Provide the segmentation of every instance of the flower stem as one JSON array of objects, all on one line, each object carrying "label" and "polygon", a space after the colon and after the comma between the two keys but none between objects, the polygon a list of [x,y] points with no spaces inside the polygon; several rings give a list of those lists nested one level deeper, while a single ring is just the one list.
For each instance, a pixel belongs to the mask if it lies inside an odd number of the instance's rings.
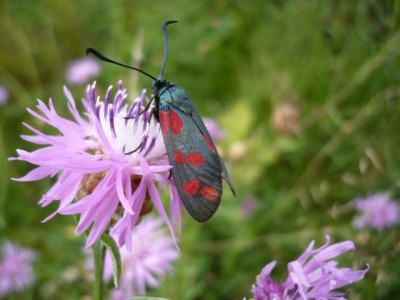
[{"label": "flower stem", "polygon": [[97,241],[92,247],[94,260],[94,271],[95,277],[93,293],[93,299],[96,300],[102,300],[103,298],[103,272],[104,262],[105,252],[105,248],[101,241]]}]

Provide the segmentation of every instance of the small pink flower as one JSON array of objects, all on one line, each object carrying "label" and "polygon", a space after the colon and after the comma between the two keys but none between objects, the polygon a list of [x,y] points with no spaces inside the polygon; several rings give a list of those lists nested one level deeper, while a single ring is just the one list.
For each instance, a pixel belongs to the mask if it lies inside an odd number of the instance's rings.
[{"label": "small pink flower", "polygon": [[362,214],[354,218],[353,224],[357,228],[363,229],[368,227],[376,229],[380,231],[393,226],[400,222],[400,206],[397,202],[393,200],[386,194],[380,193],[364,198],[357,198],[353,200],[353,206]]},{"label": "small pink flower", "polygon": [[0,106],[6,104],[8,100],[9,96],[9,92],[8,91],[4,86],[0,85]]},{"label": "small pink flower", "polygon": [[[160,219],[149,215],[145,217],[135,228],[132,233],[132,249],[130,250],[125,246],[120,249],[121,260],[122,264],[122,270],[119,288],[112,291],[113,300],[124,299],[140,295],[145,295],[147,287],[157,287],[159,284],[159,280],[165,276],[173,270],[172,263],[179,258],[179,253],[172,241],[166,234]],[[105,260],[104,279],[108,281],[112,279],[113,275],[113,267],[111,257],[107,251]]]},{"label": "small pink flower", "polygon": [[66,78],[69,83],[78,85],[82,84],[86,84],[89,80],[100,74],[101,70],[101,65],[94,59],[89,57],[85,57],[74,61],[68,66],[66,73]]},{"label": "small pink flower", "polygon": [[362,279],[368,270],[368,266],[365,270],[355,271],[350,268],[337,268],[338,262],[332,259],[344,253],[355,249],[355,244],[351,241],[346,241],[339,243],[330,245],[330,237],[326,235],[326,243],[318,249],[314,249],[314,241],[311,242],[303,254],[297,260],[293,261],[288,264],[288,277],[283,283],[279,284],[274,281],[270,275],[277,262],[275,260],[264,267],[252,288],[252,292],[254,296],[254,300],[306,300],[322,299],[331,300],[344,300],[345,293],[337,290]]},{"label": "small pink flower", "polygon": [[253,213],[255,208],[256,208],[257,203],[257,199],[253,196],[247,196],[242,202],[240,207],[242,216],[247,217],[248,217]]},{"label": "small pink flower", "polygon": [[215,142],[217,142],[223,139],[225,135],[225,134],[221,129],[215,120],[210,118],[203,118],[203,121],[212,138]]},{"label": "small pink flower", "polygon": [[16,245],[8,241],[4,243],[4,244],[0,253],[0,296],[4,296],[10,294],[20,291],[33,284],[35,280],[33,271],[32,264],[36,256],[33,251]]},{"label": "small pink flower", "polygon": [[[132,240],[132,231],[139,220],[139,216],[154,205],[175,239],[173,225],[181,224],[181,212],[182,204],[170,173],[171,166],[168,160],[159,124],[149,111],[143,111],[145,102],[149,101],[145,92],[130,104],[126,103],[127,91],[119,82],[113,101],[111,96],[112,86],[108,89],[103,101],[97,94],[95,84],[88,86],[86,98],[82,100],[85,111],[84,118],[78,111],[73,96],[67,88],[64,89],[72,119],[66,119],[58,115],[51,99],[48,106],[39,100],[37,107],[40,113],[27,109],[31,115],[60,131],[55,135],[47,135],[29,125],[23,124],[35,134],[33,135],[22,135],[22,139],[43,146],[32,152],[17,150],[19,156],[14,159],[28,162],[38,166],[25,176],[14,180],[23,181],[33,181],[48,177],[56,177],[55,183],[39,202],[40,206],[47,206],[55,201],[60,203],[58,210],[43,221],[47,221],[57,214],[81,216],[75,232],[79,235],[90,229],[86,245],[88,247],[98,240],[105,230],[110,228],[110,234],[117,237],[120,246],[126,244],[130,249]],[[157,186],[164,190],[169,187],[171,197],[170,208],[172,223],[165,210]]]}]

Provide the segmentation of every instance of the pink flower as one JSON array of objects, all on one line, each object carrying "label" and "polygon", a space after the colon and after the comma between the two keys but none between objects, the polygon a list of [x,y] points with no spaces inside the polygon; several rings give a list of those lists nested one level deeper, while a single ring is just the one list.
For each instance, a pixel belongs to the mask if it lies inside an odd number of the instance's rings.
[{"label": "pink flower", "polygon": [[[23,135],[24,140],[41,145],[42,148],[32,152],[17,150],[19,156],[11,159],[26,161],[38,166],[25,176],[14,180],[23,181],[33,181],[48,177],[56,177],[56,182],[38,203],[44,207],[55,201],[59,201],[59,209],[43,221],[49,220],[57,214],[72,215],[81,215],[75,233],[79,235],[90,229],[87,239],[86,247],[90,246],[99,239],[105,230],[110,228],[110,234],[116,236],[121,246],[125,244],[130,248],[132,240],[132,231],[139,220],[139,216],[154,205],[168,227],[175,241],[173,225],[181,224],[181,212],[182,204],[170,173],[171,167],[168,160],[159,124],[149,111],[143,111],[143,104],[148,101],[145,91],[130,104],[126,103],[127,93],[120,82],[112,102],[110,86],[103,100],[97,94],[95,84],[88,86],[86,98],[82,100],[85,111],[84,118],[78,111],[73,97],[68,89],[64,87],[64,92],[68,100],[68,107],[73,120],[65,119],[57,114],[51,99],[48,106],[39,100],[37,107],[40,113],[28,109],[31,115],[60,131],[57,135],[47,135],[29,125],[23,124],[35,134],[31,136]],[[170,187],[171,222],[164,208],[157,185],[164,189]]]},{"label": "pink flower", "polygon": [[[132,243],[133,245],[131,250],[124,246],[120,250],[122,266],[122,270],[119,288],[112,291],[112,299],[127,299],[134,296],[145,295],[147,286],[153,287],[157,287],[161,278],[165,276],[173,270],[172,263],[179,258],[179,253],[172,241],[166,234],[160,219],[149,215],[145,217],[135,228],[132,233]],[[113,276],[113,269],[111,257],[107,251],[105,260],[104,277],[107,281],[111,280]]]},{"label": "pink flower", "polygon": [[215,142],[217,142],[223,139],[225,135],[225,134],[221,129],[215,120],[210,118],[203,118],[203,121],[212,138]]},{"label": "pink flower", "polygon": [[82,84],[86,84],[89,80],[100,74],[101,70],[101,65],[94,59],[87,57],[86,57],[73,61],[68,67],[66,73],[66,78],[69,83],[78,85]]},{"label": "pink flower", "polygon": [[369,227],[374,228],[380,231],[395,225],[400,221],[400,206],[397,202],[393,200],[386,194],[380,193],[364,198],[356,198],[353,202],[354,207],[362,214],[356,217],[355,217],[353,222],[355,227],[361,229]]},{"label": "pink flower", "polygon": [[0,255],[0,296],[3,296],[20,291],[33,284],[35,280],[33,271],[32,264],[35,259],[35,255],[33,251],[16,245],[8,241],[3,245]]},{"label": "pink flower", "polygon": [[9,93],[7,89],[3,86],[0,85],[0,105],[3,105],[7,103],[9,97]]},{"label": "pink flower", "polygon": [[283,283],[279,284],[274,281],[270,275],[277,262],[275,260],[264,267],[252,288],[252,292],[255,300],[303,300],[314,299],[337,300],[344,300],[345,293],[337,290],[338,289],[362,279],[368,270],[368,266],[365,270],[355,271],[350,268],[337,268],[338,262],[332,259],[344,253],[356,249],[352,241],[346,241],[336,244],[330,245],[330,237],[326,235],[326,243],[318,249],[314,249],[314,241],[311,242],[303,254],[297,260],[293,261],[288,264],[288,271],[289,275]]},{"label": "pink flower", "polygon": [[250,217],[257,205],[257,199],[253,196],[248,196],[244,198],[240,206],[242,216],[245,217]]}]

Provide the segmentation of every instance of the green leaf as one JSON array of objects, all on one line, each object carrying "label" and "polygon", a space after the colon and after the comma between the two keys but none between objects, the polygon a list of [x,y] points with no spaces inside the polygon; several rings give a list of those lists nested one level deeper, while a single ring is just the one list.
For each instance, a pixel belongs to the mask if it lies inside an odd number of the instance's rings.
[{"label": "green leaf", "polygon": [[121,259],[118,245],[116,244],[115,240],[108,235],[104,233],[101,237],[101,240],[103,244],[104,244],[111,255],[113,266],[113,274],[114,284],[115,288],[118,288],[121,274]]}]

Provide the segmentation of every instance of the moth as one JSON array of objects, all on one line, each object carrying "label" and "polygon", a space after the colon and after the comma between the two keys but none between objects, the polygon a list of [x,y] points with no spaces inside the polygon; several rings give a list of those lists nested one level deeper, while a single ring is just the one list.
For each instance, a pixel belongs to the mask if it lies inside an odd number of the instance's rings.
[{"label": "moth", "polygon": [[[160,75],[155,77],[140,69],[117,62],[106,57],[93,48],[87,48],[86,54],[90,53],[104,61],[135,70],[153,79],[152,88],[155,104],[152,112],[160,125],[170,164],[173,166],[171,175],[174,180],[180,197],[187,211],[196,221],[204,222],[210,219],[216,211],[220,203],[222,194],[222,178],[227,182],[233,194],[237,195],[227,170],[203,121],[192,103],[188,93],[180,86],[167,80],[163,76],[168,52],[168,35],[167,26],[178,21],[171,20],[165,22],[162,27],[164,35],[164,56]],[[145,109],[149,109],[149,104]]]}]

